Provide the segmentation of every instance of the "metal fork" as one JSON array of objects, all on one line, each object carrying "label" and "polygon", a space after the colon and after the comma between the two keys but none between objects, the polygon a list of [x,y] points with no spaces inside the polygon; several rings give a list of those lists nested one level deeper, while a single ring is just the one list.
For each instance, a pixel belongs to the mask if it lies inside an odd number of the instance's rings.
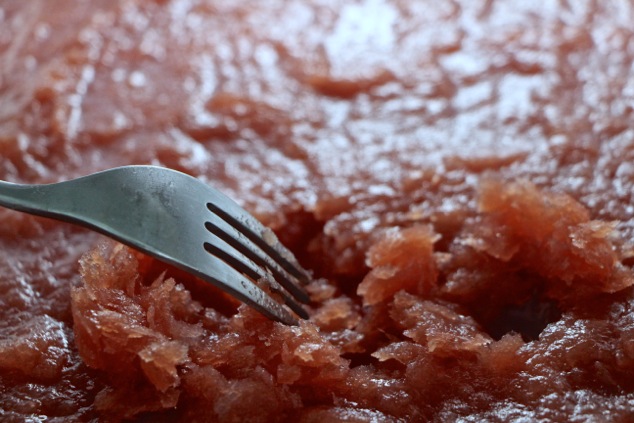
[{"label": "metal fork", "polygon": [[308,272],[301,267],[291,252],[279,243],[274,233],[229,198],[196,178],[174,170],[152,166],[125,166],[104,171],[69,181],[43,185],[24,185],[0,181],[0,205],[23,212],[73,223],[98,231],[160,260],[182,269],[218,287],[272,319],[287,324],[297,324],[297,318],[256,284],[265,284],[273,291],[280,294],[289,308],[302,318],[309,317],[299,302],[306,303],[310,300],[302,286],[310,280]]}]

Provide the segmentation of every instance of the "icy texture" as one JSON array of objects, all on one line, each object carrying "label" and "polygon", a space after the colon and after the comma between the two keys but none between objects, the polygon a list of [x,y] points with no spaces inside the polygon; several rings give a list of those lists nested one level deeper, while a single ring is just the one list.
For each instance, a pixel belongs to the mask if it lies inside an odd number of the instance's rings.
[{"label": "icy texture", "polygon": [[48,183],[119,165],[149,163],[180,169],[216,186],[263,220],[317,277],[310,287],[310,320],[296,329],[277,325],[191,277],[112,244],[85,230],[0,209],[0,420],[84,421],[93,419],[182,420],[388,421],[393,420],[633,420],[634,308],[632,281],[634,225],[633,32],[634,10],[629,1],[459,1],[217,0],[70,0],[62,7],[49,0],[0,4],[0,178],[16,182]]}]

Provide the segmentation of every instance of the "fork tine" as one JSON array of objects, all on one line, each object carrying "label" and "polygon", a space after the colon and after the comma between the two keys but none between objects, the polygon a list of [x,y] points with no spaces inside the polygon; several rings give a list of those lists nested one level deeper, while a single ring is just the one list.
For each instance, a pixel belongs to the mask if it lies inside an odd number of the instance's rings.
[{"label": "fork tine", "polygon": [[228,264],[236,270],[255,281],[266,281],[273,291],[282,295],[285,302],[296,314],[305,319],[309,317],[307,313],[300,304],[293,300],[274,278],[261,266],[259,266],[250,259],[242,254],[239,250],[233,248],[222,239],[212,234],[210,240],[204,243],[205,250]]},{"label": "fork tine", "polygon": [[260,222],[229,198],[222,195],[217,202],[208,202],[207,206],[209,210],[234,227],[240,232],[245,235],[264,252],[278,263],[290,274],[303,284],[306,284],[311,280],[306,271],[297,262],[293,254],[280,243],[274,234],[270,229],[263,226]]},{"label": "fork tine", "polygon": [[188,269],[200,278],[220,287],[232,296],[252,307],[270,319],[281,322],[288,325],[298,325],[297,319],[293,316],[279,303],[240,272],[224,261],[220,258],[213,255],[208,255],[207,265],[197,269]]},{"label": "fork tine", "polygon": [[[311,300],[305,290],[301,286],[308,277],[298,264],[293,264],[282,255],[285,251],[279,251],[268,243],[261,237],[257,236],[254,231],[213,204],[209,202],[207,206],[211,213],[208,221],[204,223],[207,230],[230,245],[255,263],[270,270],[274,279],[278,282],[300,302],[307,303]],[[287,270],[289,266],[294,269],[291,275]],[[268,231],[263,226],[261,231]],[[277,242],[276,247],[282,245]],[[289,257],[293,256],[288,252]]]}]

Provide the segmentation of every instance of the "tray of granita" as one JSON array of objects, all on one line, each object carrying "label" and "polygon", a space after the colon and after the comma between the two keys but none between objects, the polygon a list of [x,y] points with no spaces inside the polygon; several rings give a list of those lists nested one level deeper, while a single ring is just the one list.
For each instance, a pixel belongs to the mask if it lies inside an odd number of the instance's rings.
[{"label": "tray of granita", "polygon": [[268,227],[309,272],[307,317],[294,326],[276,322],[198,278],[97,233],[65,223],[0,208],[0,421],[221,422],[633,421],[634,417],[634,74],[634,5],[618,0],[591,2],[496,0],[489,1],[327,0],[186,0],[6,1],[0,1],[0,180],[28,184],[56,183],[110,168],[134,164],[162,166],[189,174],[227,194]]}]

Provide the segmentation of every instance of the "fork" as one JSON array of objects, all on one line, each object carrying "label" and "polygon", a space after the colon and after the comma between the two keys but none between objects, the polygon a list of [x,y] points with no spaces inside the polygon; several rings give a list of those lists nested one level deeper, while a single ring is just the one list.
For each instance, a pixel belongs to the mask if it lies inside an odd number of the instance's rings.
[{"label": "fork", "polygon": [[[301,267],[291,252],[280,243],[274,233],[224,194],[195,178],[174,170],[153,166],[125,166],[107,170],[64,182],[39,185],[16,184],[0,181],[0,205],[11,209],[80,225],[99,232],[165,262],[188,272],[216,286],[270,318],[288,325],[298,324],[297,316],[306,319],[308,315],[300,303],[309,303],[309,298],[303,287],[310,279],[308,272]],[[292,313],[263,289],[258,284],[281,296]]]}]

